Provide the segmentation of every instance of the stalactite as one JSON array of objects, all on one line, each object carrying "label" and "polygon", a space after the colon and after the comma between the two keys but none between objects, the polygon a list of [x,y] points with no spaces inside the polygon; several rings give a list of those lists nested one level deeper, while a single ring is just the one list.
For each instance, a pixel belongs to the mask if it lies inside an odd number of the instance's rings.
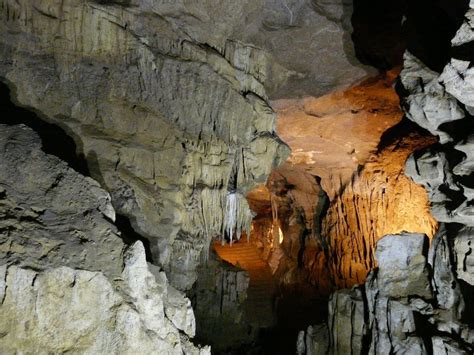
[{"label": "stalactite", "polygon": [[234,239],[239,240],[244,231],[248,236],[250,233],[250,228],[253,216],[253,215],[248,206],[248,204],[244,196],[237,192],[231,192],[226,195],[225,206],[225,212],[222,227],[222,235],[221,239],[224,243],[226,235],[232,245]]}]

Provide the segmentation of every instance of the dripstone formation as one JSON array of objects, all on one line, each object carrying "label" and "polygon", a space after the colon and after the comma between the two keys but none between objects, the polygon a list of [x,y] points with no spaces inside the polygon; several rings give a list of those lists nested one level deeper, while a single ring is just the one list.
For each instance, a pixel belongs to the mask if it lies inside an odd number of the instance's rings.
[{"label": "dripstone formation", "polygon": [[341,354],[346,353],[361,354],[365,353],[374,354],[390,353],[401,354],[471,354],[474,350],[473,311],[471,301],[474,288],[472,246],[474,235],[474,218],[473,187],[474,159],[472,145],[474,137],[472,121],[473,107],[472,95],[469,89],[473,84],[471,70],[472,52],[465,50],[474,40],[474,30],[470,23],[474,12],[472,1],[463,23],[452,40],[452,57],[441,72],[434,71],[409,52],[405,52],[401,83],[404,89],[404,105],[408,118],[438,136],[440,142],[411,155],[406,164],[406,174],[416,182],[425,186],[432,205],[431,210],[433,215],[441,224],[428,249],[427,237],[420,234],[409,234],[387,235],[378,242],[375,257],[379,266],[370,273],[364,285],[333,293],[329,303],[329,316],[327,326],[310,327],[306,332],[301,332],[298,339],[298,353],[303,354]]},{"label": "dripstone formation", "polygon": [[[225,265],[212,251],[212,241],[233,242],[253,232],[262,234],[253,240],[260,246],[278,284],[311,295],[367,281],[351,290],[340,290],[330,297],[328,325],[314,325],[298,337],[298,352],[311,354],[382,353],[474,353],[474,307],[467,301],[474,296],[474,258],[471,244],[474,237],[474,136],[473,1],[462,23],[458,17],[467,10],[467,0],[437,0],[431,16],[424,16],[429,0],[422,0],[396,9],[393,16],[381,16],[392,25],[375,41],[370,40],[371,26],[364,27],[364,20],[386,8],[377,6],[365,17],[366,2],[345,0],[116,0],[0,0],[0,81],[8,87],[12,106],[29,112],[35,121],[44,121],[74,141],[77,156],[84,157],[85,168],[51,155],[46,141],[55,139],[20,123],[21,117],[0,118],[0,353],[171,354],[210,354],[212,343],[217,351],[256,349],[264,327],[242,310],[249,293],[249,274],[237,266]],[[386,71],[399,61],[405,41],[406,34],[409,51],[405,52],[399,88],[408,118],[440,139],[435,145],[429,137],[408,136],[374,153],[386,130],[399,122],[401,115],[391,81],[398,73],[397,69],[371,79],[377,72],[358,60]],[[290,111],[284,120],[291,128],[293,112],[304,116],[302,122],[318,121],[325,135],[288,159],[291,150],[277,135],[273,108]],[[330,140],[342,159],[328,157],[326,166],[317,166],[318,144],[328,148]],[[251,199],[248,192],[264,186],[267,194]],[[449,45],[443,42],[452,29],[460,27]],[[267,329],[273,327],[273,308],[269,306]],[[439,19],[444,19],[438,33],[430,30]],[[395,191],[388,199],[383,188]],[[439,47],[433,39],[441,31]],[[428,212],[427,191],[433,217]],[[386,165],[395,158],[396,167]],[[317,105],[320,97],[327,107]]]}]

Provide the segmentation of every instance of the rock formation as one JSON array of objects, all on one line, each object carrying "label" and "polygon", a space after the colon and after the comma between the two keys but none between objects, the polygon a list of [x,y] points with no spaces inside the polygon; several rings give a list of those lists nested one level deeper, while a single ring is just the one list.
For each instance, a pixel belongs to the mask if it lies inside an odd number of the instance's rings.
[{"label": "rock formation", "polygon": [[114,224],[115,211],[110,202],[110,196],[97,182],[74,171],[56,157],[47,155],[42,151],[39,137],[28,127],[21,125],[12,126],[0,125],[0,217],[0,246],[2,265],[0,269],[0,348],[2,353],[36,353],[39,349],[46,353],[72,352],[93,354],[102,353],[149,353],[172,354],[180,353],[209,354],[211,349],[195,347],[189,340],[195,333],[195,320],[190,300],[169,284],[165,273],[155,266],[147,264],[144,247],[140,241],[128,246],[122,240],[121,233]]},{"label": "rock formation", "polygon": [[473,84],[469,68],[473,53],[460,47],[473,43],[474,31],[470,23],[474,8],[472,1],[463,23],[452,40],[452,57],[441,72],[435,71],[409,52],[405,52],[401,83],[404,88],[404,105],[408,118],[439,137],[439,142],[411,155],[406,164],[405,173],[426,188],[431,202],[432,214],[441,224],[428,249],[428,240],[422,234],[410,234],[388,235],[378,241],[375,256],[379,265],[369,275],[364,285],[333,293],[329,304],[328,339],[315,335],[313,327],[300,334],[297,345],[299,353],[316,354],[367,353],[371,354],[388,353],[413,354],[469,354],[474,352],[474,331],[472,327],[473,313],[469,300],[474,289],[471,249],[474,222],[472,184],[473,169],[472,144],[473,131],[471,94],[469,88]]},{"label": "rock formation", "polygon": [[[388,234],[398,233],[404,231],[426,233],[431,239],[437,230],[438,224],[429,211],[430,204],[425,190],[405,175],[404,166],[409,154],[434,142],[432,138],[415,133],[408,136],[400,138],[389,144],[371,158],[352,179],[340,196],[333,200],[322,222],[322,233],[323,242],[327,247],[327,251],[330,274],[334,285],[339,288],[350,287],[356,284],[362,284],[369,271],[376,265],[375,248],[377,240]],[[320,270],[314,269],[314,273],[319,274]],[[418,218],[413,218],[415,213]]]},{"label": "rock formation", "polygon": [[[278,134],[292,149],[289,160],[272,172],[266,185],[250,192],[247,198],[252,209],[257,212],[250,239],[256,241],[281,284],[305,286],[326,295],[332,290],[363,283],[369,271],[375,266],[374,249],[377,240],[387,234],[405,231],[425,233],[431,238],[437,230],[437,223],[430,214],[427,192],[404,174],[406,160],[411,153],[434,143],[435,138],[404,121],[400,122],[402,113],[399,107],[399,99],[392,85],[397,71],[393,71],[346,90],[321,97],[277,102]],[[413,213],[419,213],[419,218],[413,219]]]},{"label": "rock formation", "polygon": [[[183,11],[188,19],[193,14],[159,3],[141,1],[131,4],[101,3],[85,1],[52,2],[1,1],[1,54],[0,75],[14,88],[15,98],[20,104],[38,109],[47,119],[64,127],[75,139],[78,147],[86,158],[92,175],[110,192],[115,210],[131,219],[133,227],[141,234],[151,240],[151,250],[157,263],[165,267],[173,284],[182,289],[189,289],[197,277],[195,272],[203,250],[207,250],[210,238],[221,234],[225,230],[243,230],[251,221],[243,194],[257,182],[263,182],[270,171],[286,154],[286,149],[276,137],[273,128],[274,116],[267,103],[258,60],[249,67],[244,65],[259,51],[235,42],[227,42],[223,34],[217,38],[201,38],[207,25],[188,33],[186,24],[177,25],[174,11]],[[236,196],[238,216],[232,219],[226,213],[229,196]],[[191,8],[203,15],[210,9],[204,3],[202,8]],[[230,219],[242,225],[227,226]]]},{"label": "rock formation", "polygon": [[[465,0],[425,0],[377,5],[368,12],[369,2],[344,0],[163,0],[0,0],[0,80],[9,87],[12,101],[72,138],[78,155],[87,163],[79,170],[42,150],[39,137],[12,117],[0,120],[0,352],[34,352],[40,347],[46,352],[207,354],[211,350],[195,343],[215,343],[217,352],[252,343],[273,320],[271,304],[267,322],[244,310],[252,285],[250,274],[215,257],[211,245],[218,240],[232,244],[245,234],[258,246],[278,282],[303,299],[365,282],[364,286],[339,291],[331,295],[328,328],[319,323],[298,337],[298,353],[393,353],[472,352],[474,308],[466,300],[473,294],[474,264],[471,245],[474,225],[473,88],[472,50],[474,14]],[[393,85],[399,69],[379,73],[360,62],[388,71],[398,62],[406,43],[410,50],[405,53],[400,88],[407,117],[440,140],[417,131],[389,140],[386,132],[403,118]],[[280,294],[270,301],[284,303]]]},{"label": "rock formation", "polygon": [[[127,221],[144,242],[149,260],[163,269],[174,287],[198,295],[222,275],[230,275],[224,267],[207,264],[211,238],[233,241],[249,230],[253,215],[245,198],[248,191],[265,182],[270,171],[285,160],[290,151],[275,134],[275,115],[269,104],[271,98],[319,95],[351,85],[375,71],[357,62],[350,38],[352,2],[344,0],[323,1],[317,0],[289,1],[285,0],[205,1],[172,1],[125,0],[113,1],[83,0],[54,1],[2,0],[0,6],[0,79],[9,86],[14,103],[37,113],[42,119],[59,126],[74,139],[78,155],[84,156],[90,176],[97,182],[84,186],[61,172],[57,184],[70,186],[69,194],[84,196],[84,200],[93,205],[99,201],[105,217],[94,219],[99,212],[70,215],[68,193],[59,197],[51,196],[47,186],[39,185],[47,199],[36,205],[25,220],[17,205],[31,198],[32,190],[8,200],[7,225],[19,228],[9,215],[22,220],[23,227],[39,237],[26,240],[21,231],[12,230],[2,247],[0,258],[6,262],[34,268],[40,259],[43,267],[57,268],[65,266],[112,275],[121,275],[124,246],[114,225],[112,211]],[[50,226],[35,223],[45,217],[51,225],[71,223],[75,230],[64,227],[57,235],[46,237]],[[43,216],[43,204],[60,197],[64,204],[54,202],[56,207]],[[110,227],[109,235],[101,237],[104,226]],[[4,175],[12,176],[11,162]],[[92,237],[71,238],[73,233]]]}]

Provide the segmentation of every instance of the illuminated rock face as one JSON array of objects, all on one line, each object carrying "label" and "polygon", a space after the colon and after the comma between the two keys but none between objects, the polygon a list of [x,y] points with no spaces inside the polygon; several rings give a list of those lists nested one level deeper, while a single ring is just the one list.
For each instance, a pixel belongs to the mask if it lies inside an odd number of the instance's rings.
[{"label": "illuminated rock face", "polygon": [[[424,188],[416,184],[404,174],[405,162],[411,153],[435,142],[435,138],[421,131],[409,132],[415,128],[405,123],[400,123],[402,113],[399,107],[399,100],[392,85],[397,72],[393,71],[384,76],[374,78],[347,90],[318,98],[309,98],[276,102],[278,118],[277,125],[279,135],[292,149],[292,153],[286,163],[272,172],[266,188],[254,190],[247,196],[250,205],[258,214],[254,222],[252,235],[259,239],[259,245],[282,284],[306,285],[323,294],[327,294],[332,290],[363,283],[369,271],[376,265],[374,251],[377,240],[387,234],[405,231],[424,233],[431,238],[436,231],[437,223],[430,214],[428,196]],[[280,229],[283,235],[283,243],[278,243]]]},{"label": "illuminated rock face", "polygon": [[405,175],[405,163],[409,155],[414,151],[434,142],[433,138],[414,134],[410,136],[400,138],[383,149],[379,154],[375,154],[353,178],[341,194],[331,204],[323,220],[322,237],[328,249],[328,260],[330,272],[335,286],[342,288],[364,283],[366,277],[369,271],[376,266],[375,247],[377,241],[385,235],[405,231],[423,233],[432,238],[437,230],[437,222],[430,213],[430,205],[426,191],[423,187],[414,183],[410,178]]},{"label": "illuminated rock face", "polygon": [[[427,242],[425,236],[416,234],[387,235],[378,241],[376,255],[379,266],[369,274],[363,287],[357,287],[349,291],[338,291],[332,295],[329,308],[329,340],[314,336],[314,328],[300,334],[298,346],[301,354],[369,353],[438,354],[469,354],[474,352],[474,330],[472,326],[474,314],[470,300],[474,290],[472,250],[474,216],[473,211],[472,177],[474,172],[470,148],[473,136],[471,90],[465,90],[473,85],[468,62],[472,62],[472,51],[459,47],[471,44],[474,37],[470,20],[474,11],[474,5],[471,0],[464,22],[452,40],[452,55],[440,72],[435,72],[409,52],[405,52],[405,68],[401,73],[401,82],[405,89],[404,105],[407,112],[407,117],[439,137],[439,142],[412,154],[407,161],[405,173],[415,181],[424,185],[432,205],[431,210],[434,217],[441,223],[438,231],[433,238],[428,251],[423,245]],[[417,211],[414,218],[420,218]],[[349,314],[348,309],[355,310]]]}]

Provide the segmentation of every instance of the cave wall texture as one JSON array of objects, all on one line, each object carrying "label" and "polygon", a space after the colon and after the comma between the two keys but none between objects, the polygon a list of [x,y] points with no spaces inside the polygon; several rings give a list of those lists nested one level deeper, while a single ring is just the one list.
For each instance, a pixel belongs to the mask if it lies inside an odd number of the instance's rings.
[{"label": "cave wall texture", "polygon": [[[40,111],[43,118],[59,125],[74,137],[80,154],[85,155],[92,176],[110,192],[113,205],[119,214],[127,216],[136,230],[151,240],[151,250],[156,263],[165,267],[173,284],[182,289],[189,289],[196,278],[195,270],[203,250],[207,249],[210,238],[231,229],[246,230],[252,218],[243,195],[258,182],[264,182],[271,169],[286,158],[287,150],[274,134],[274,115],[268,104],[268,92],[277,97],[276,89],[293,94],[310,92],[310,88],[318,88],[318,94],[349,85],[372,71],[358,64],[349,41],[352,4],[346,1],[318,2],[245,1],[236,3],[229,1],[218,3],[185,1],[174,3],[163,1],[96,2],[92,1],[1,1],[1,53],[0,76],[8,83],[18,104]],[[236,213],[227,213],[229,197],[236,198]],[[301,44],[290,43],[295,36],[301,38]],[[324,49],[306,47],[307,42]]]},{"label": "cave wall texture", "polygon": [[[364,285],[335,292],[329,300],[329,315],[327,324],[310,327],[299,335],[297,346],[299,354],[339,354],[344,353],[365,354],[393,353],[398,354],[469,354],[473,352],[474,339],[472,297],[474,288],[471,250],[474,220],[472,185],[473,177],[473,160],[472,89],[472,77],[470,63],[474,60],[472,46],[474,31],[471,20],[474,12],[474,2],[454,2],[452,8],[440,0],[433,9],[431,20],[421,21],[420,25],[437,18],[446,10],[442,27],[447,31],[457,22],[458,30],[452,31],[449,42],[450,50],[444,50],[446,33],[436,39],[436,30],[430,34],[426,30],[420,32],[416,45],[404,53],[404,67],[400,77],[402,100],[407,117],[439,138],[439,142],[412,154],[406,162],[405,173],[428,191],[433,216],[441,224],[430,245],[426,235],[413,233],[389,234],[378,241],[375,256],[379,267],[370,272]],[[464,7],[465,15],[456,17],[456,11]]]},{"label": "cave wall texture", "polygon": [[[94,277],[86,272],[100,273],[97,287],[105,299],[94,299],[106,320],[78,327],[87,334],[122,315],[118,300],[133,298],[145,305],[135,304],[133,318],[142,325],[140,337],[155,337],[142,346],[147,351],[200,351],[185,340],[195,332],[173,322],[175,312],[186,319],[188,312],[161,305],[168,298],[186,309],[188,301],[175,289],[190,290],[197,278],[199,265],[206,260],[211,238],[249,229],[252,216],[244,196],[252,188],[265,181],[271,170],[285,160],[290,151],[275,135],[275,115],[269,104],[269,98],[310,94],[318,95],[350,85],[375,70],[358,62],[350,40],[352,3],[348,1],[289,1],[275,0],[243,1],[173,1],[1,0],[0,5],[0,79],[9,86],[13,102],[39,115],[40,119],[58,126],[74,139],[78,155],[84,157],[90,178],[75,174],[60,162],[47,164],[51,157],[40,154],[40,145],[34,135],[20,134],[24,127],[2,129],[5,157],[2,161],[2,199],[5,224],[1,230],[1,260],[5,267],[3,309],[19,309],[13,313],[4,312],[5,343],[26,351],[35,345],[35,336],[57,321],[46,317],[33,326],[26,320],[33,309],[26,306],[46,293],[61,292],[58,300],[44,298],[44,303],[58,304],[56,316],[64,321],[79,315],[69,315],[59,300],[89,292],[88,285],[73,280]],[[130,280],[129,253],[137,248],[118,227],[124,219],[145,241],[147,259],[166,273],[171,285],[162,279],[164,274],[149,275],[145,270],[143,281]],[[47,351],[133,351],[138,344],[119,341],[121,334],[106,334],[101,345],[86,337],[83,342],[51,342]],[[27,142],[25,150],[18,149],[15,159],[10,151],[20,137]],[[147,311],[159,314],[160,324],[148,324]],[[50,273],[58,268],[65,273],[55,286]],[[140,260],[132,263],[146,270],[143,252],[134,252]],[[18,288],[31,299],[23,301],[11,292]],[[115,295],[116,283],[124,284],[125,292]],[[78,310],[88,302],[88,295],[77,301]],[[15,323],[26,324],[21,333],[14,330]],[[61,282],[71,285],[71,289],[64,290]],[[15,167],[16,159],[25,164]],[[158,288],[158,296],[149,296]],[[9,125],[16,120],[8,117]]]},{"label": "cave wall texture", "polygon": [[[473,293],[474,276],[471,243],[473,236],[473,124],[472,67],[473,11],[465,1],[446,0],[391,3],[382,2],[370,13],[378,13],[377,21],[366,19],[370,1],[356,0],[354,9],[351,0],[244,0],[240,1],[148,0],[0,0],[0,80],[8,85],[13,101],[70,134],[88,170],[77,172],[61,160],[44,152],[38,134],[9,116],[8,125],[0,124],[0,345],[2,351],[44,352],[209,354],[211,348],[191,343],[197,326],[191,302],[182,291],[193,294],[197,317],[230,317],[230,327],[243,318],[238,306],[246,296],[247,276],[239,270],[219,265],[208,255],[212,237],[231,238],[233,233],[249,232],[253,215],[245,198],[248,192],[266,182],[269,174],[291,154],[276,133],[273,100],[322,95],[344,89],[369,75],[399,64],[406,45],[401,81],[407,117],[439,138],[439,142],[410,156],[405,173],[427,189],[436,221],[424,213],[409,229],[414,232],[439,229],[428,252],[424,235],[405,233],[380,239],[376,252],[372,249],[380,235],[394,232],[384,227],[391,218],[409,223],[410,216],[401,208],[411,203],[426,209],[426,198],[413,201],[409,177],[403,176],[403,162],[413,149],[427,145],[415,137],[396,143],[400,161],[393,171],[383,165],[385,148],[361,170],[329,189],[330,197],[340,196],[330,207],[329,217],[319,226],[319,214],[325,211],[324,183],[309,174],[292,184],[290,200],[284,182],[268,188],[279,201],[285,222],[279,227],[298,238],[284,240],[280,251],[268,256],[281,280],[342,287],[361,282],[377,261],[379,268],[369,274],[365,285],[331,295],[328,327],[316,325],[298,338],[299,353],[387,353],[473,352],[472,306],[466,301]],[[381,208],[390,207],[381,221],[357,223],[355,211],[346,211],[347,219],[330,220],[342,206],[364,207],[369,201],[351,198],[379,169],[390,173],[376,177],[375,183],[409,187],[389,201],[380,200]],[[122,226],[125,219],[145,243],[131,240]],[[309,230],[325,233],[327,240],[300,239]],[[215,328],[223,338],[228,330],[210,321],[209,338]],[[341,241],[337,227],[355,238]]]}]

